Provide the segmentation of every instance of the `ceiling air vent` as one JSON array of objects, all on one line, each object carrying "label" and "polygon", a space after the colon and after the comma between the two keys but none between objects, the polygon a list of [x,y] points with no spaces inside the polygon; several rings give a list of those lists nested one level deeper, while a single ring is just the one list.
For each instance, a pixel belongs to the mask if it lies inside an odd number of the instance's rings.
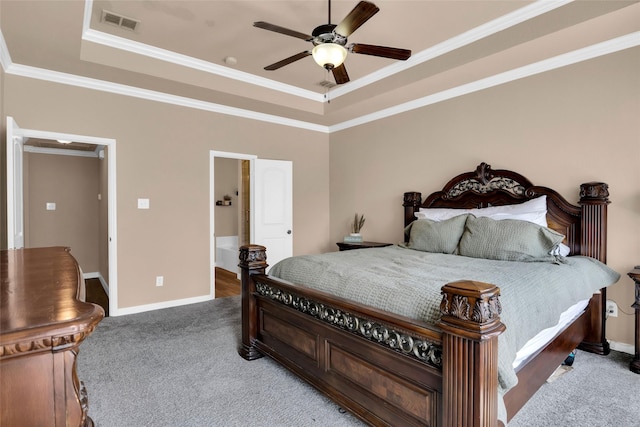
[{"label": "ceiling air vent", "polygon": [[118,27],[132,31],[135,31],[140,23],[140,21],[114,13],[109,11],[103,10],[101,17],[101,21],[108,24],[118,26]]},{"label": "ceiling air vent", "polygon": [[325,88],[329,89],[334,87],[338,85],[328,80],[324,80],[320,82],[319,81],[318,85]]}]

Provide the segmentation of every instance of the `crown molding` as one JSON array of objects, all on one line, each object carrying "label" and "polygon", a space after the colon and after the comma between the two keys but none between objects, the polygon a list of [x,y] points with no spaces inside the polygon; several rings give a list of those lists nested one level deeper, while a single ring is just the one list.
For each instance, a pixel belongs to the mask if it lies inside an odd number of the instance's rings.
[{"label": "crown molding", "polygon": [[336,132],[430,105],[514,81],[534,75],[539,74],[623,50],[640,46],[640,31],[616,38],[521,67],[449,89],[411,101],[340,123],[329,127],[329,133]]},{"label": "crown molding", "polygon": [[11,66],[12,62],[8,48],[2,32],[0,27],[0,64],[5,71]]},{"label": "crown molding", "polygon": [[542,73],[640,45],[640,31],[616,38],[505,72],[401,104],[334,125],[327,126],[223,105],[105,81],[13,63],[0,28],[0,61],[6,73],[19,76],[106,92],[228,115],[324,133],[332,133],[451,99],[537,74]]},{"label": "crown molding", "polygon": [[191,108],[249,119],[320,132],[327,133],[329,127],[321,125],[253,111],[189,98],[101,80],[18,64],[12,64],[4,71],[9,74],[41,80],[121,95],[158,102]]},{"label": "crown molding", "polygon": [[98,44],[181,66],[230,79],[307,99],[318,102],[324,102],[324,95],[294,86],[226,67],[207,61],[127,39],[90,28],[91,16],[93,8],[93,0],[85,0],[85,8],[83,22],[82,40]]},{"label": "crown molding", "polygon": [[323,103],[360,89],[388,77],[479,40],[558,8],[575,0],[540,0],[477,27],[430,48],[413,55],[407,61],[397,62],[361,78],[352,81],[347,85],[337,87],[332,89],[329,97],[318,93],[222,66],[213,63],[177,53],[99,31],[90,27],[93,4],[93,0],[85,0],[82,40],[91,42],[178,65],[254,85]]},{"label": "crown molding", "polygon": [[318,102],[322,102],[325,97],[321,94],[294,86],[233,69],[178,53],[122,38],[92,29],[84,30],[82,37],[83,41],[91,42],[120,50],[189,68],[210,74],[239,81],[245,83],[296,96]]},{"label": "crown molding", "polygon": [[331,97],[334,99],[359,89],[395,74],[443,55],[509,28],[570,3],[575,0],[540,1],[540,0],[507,14],[488,22],[415,54],[405,61],[399,61],[354,81],[344,86],[340,86],[331,90]]}]

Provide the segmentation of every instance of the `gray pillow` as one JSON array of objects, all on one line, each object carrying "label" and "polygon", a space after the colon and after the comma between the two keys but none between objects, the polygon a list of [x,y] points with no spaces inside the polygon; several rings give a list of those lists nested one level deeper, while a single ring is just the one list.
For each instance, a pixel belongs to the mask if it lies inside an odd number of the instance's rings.
[{"label": "gray pillow", "polygon": [[426,219],[420,219],[412,222],[405,231],[409,231],[409,242],[405,247],[416,250],[435,253],[442,253],[451,254],[455,252],[461,237],[465,229],[464,226],[469,215],[465,214],[442,221],[438,222]]},{"label": "gray pillow", "polygon": [[545,261],[556,262],[555,257],[548,255],[550,251],[558,246],[565,237],[561,234],[548,228],[526,221],[508,219],[502,220],[496,220],[486,217],[476,218],[470,215],[465,224],[465,230],[460,240],[459,247],[459,254],[464,256],[497,260],[518,261]]}]

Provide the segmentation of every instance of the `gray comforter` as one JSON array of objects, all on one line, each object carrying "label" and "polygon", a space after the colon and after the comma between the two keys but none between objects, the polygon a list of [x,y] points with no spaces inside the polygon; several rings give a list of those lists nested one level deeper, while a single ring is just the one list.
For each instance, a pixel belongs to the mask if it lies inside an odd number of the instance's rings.
[{"label": "gray comforter", "polygon": [[458,280],[475,280],[498,285],[501,291],[502,314],[501,319],[508,329],[499,337],[499,382],[502,394],[518,382],[512,366],[517,350],[540,331],[557,323],[561,313],[576,302],[589,298],[595,292],[618,281],[620,275],[595,259],[578,256],[566,258],[563,263],[497,261],[417,251],[396,246],[384,248],[363,249],[314,255],[299,256],[283,260],[270,269],[269,274],[291,282],[300,284],[384,310],[433,324],[438,321],[441,287],[446,283]]}]

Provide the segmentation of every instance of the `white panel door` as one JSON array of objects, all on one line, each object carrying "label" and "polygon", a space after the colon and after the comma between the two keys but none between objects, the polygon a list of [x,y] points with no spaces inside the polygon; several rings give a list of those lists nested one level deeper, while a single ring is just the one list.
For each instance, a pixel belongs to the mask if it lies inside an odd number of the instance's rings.
[{"label": "white panel door", "polygon": [[265,246],[267,250],[267,260],[269,265],[273,265],[282,259],[292,256],[292,242],[293,238],[292,221],[292,162],[275,160],[256,159],[253,177],[254,201],[254,243]]},{"label": "white panel door", "polygon": [[7,152],[7,247],[10,249],[18,249],[24,247],[24,214],[23,191],[23,148],[24,138],[21,134],[20,129],[12,117],[7,116],[7,142],[6,146]]}]

